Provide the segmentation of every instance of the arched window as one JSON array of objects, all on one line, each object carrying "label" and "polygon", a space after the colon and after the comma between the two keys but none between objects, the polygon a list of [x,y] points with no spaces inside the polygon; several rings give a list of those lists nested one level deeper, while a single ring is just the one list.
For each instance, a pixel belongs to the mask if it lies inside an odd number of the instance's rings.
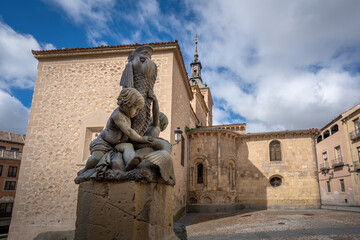
[{"label": "arched window", "polygon": [[322,135],[319,135],[317,138],[317,143],[321,142],[322,140]]},{"label": "arched window", "polygon": [[281,145],[279,141],[278,140],[274,140],[270,143],[269,148],[270,146],[270,161],[281,161]]},{"label": "arched window", "polygon": [[336,123],[331,129],[331,134],[333,134],[337,132],[338,130],[338,126]]},{"label": "arched window", "polygon": [[235,169],[233,163],[230,163],[229,166],[229,185],[231,189],[235,189],[234,188],[236,184],[235,179]]},{"label": "arched window", "polygon": [[203,171],[203,163],[202,165],[201,163],[197,165],[197,182],[198,184],[202,184],[204,182],[203,179],[203,174],[204,176]]},{"label": "arched window", "polygon": [[324,132],[323,137],[325,139],[330,136],[330,131],[328,130]]}]

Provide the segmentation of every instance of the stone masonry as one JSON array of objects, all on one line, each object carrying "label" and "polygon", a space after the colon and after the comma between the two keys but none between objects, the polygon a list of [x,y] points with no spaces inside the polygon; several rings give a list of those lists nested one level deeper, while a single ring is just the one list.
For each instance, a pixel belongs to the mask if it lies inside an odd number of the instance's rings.
[{"label": "stone masonry", "polygon": [[[42,232],[61,231],[70,231],[75,229],[77,193],[78,188],[73,181],[74,177],[84,164],[88,147],[85,143],[103,128],[109,115],[117,106],[117,97],[121,89],[119,85],[120,78],[127,62],[127,56],[139,45],[127,45],[82,49],[70,49],[42,51],[34,52],[34,56],[39,60],[37,77],[24,150],[18,185],[18,190],[13,213],[13,218],[10,228],[9,239],[32,239]],[[153,59],[159,69],[154,91],[159,100],[160,110],[169,117],[169,126],[160,136],[174,143],[173,131],[178,127],[184,130],[186,126],[191,127],[190,116],[191,112],[189,103],[192,96],[180,50],[176,42],[154,44],[150,45],[154,48]],[[185,167],[181,165],[181,149],[180,144],[173,148],[173,156],[175,175],[177,183],[174,189],[174,214],[185,205],[186,185],[186,160]],[[188,137],[184,134],[185,142]]]},{"label": "stone masonry", "polygon": [[[233,204],[240,205],[240,207],[263,208],[319,208],[320,202],[319,189],[317,179],[317,172],[314,137],[318,131],[312,130],[278,132],[262,134],[239,134],[235,132],[216,128],[208,129],[198,129],[190,132],[190,170],[189,183],[190,187],[189,200],[191,205],[197,206],[213,204],[218,208]],[[270,161],[269,152],[269,143],[275,139],[281,142],[282,161]],[[281,187],[272,187],[269,181],[273,177],[279,177],[282,181]],[[202,182],[198,180],[198,164],[202,164],[204,168],[203,174],[204,178]]]}]

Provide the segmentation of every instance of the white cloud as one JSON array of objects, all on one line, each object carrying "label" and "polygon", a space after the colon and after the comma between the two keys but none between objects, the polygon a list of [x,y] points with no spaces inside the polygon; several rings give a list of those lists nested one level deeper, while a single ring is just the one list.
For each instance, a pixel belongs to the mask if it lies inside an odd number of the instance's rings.
[{"label": "white cloud", "polygon": [[61,8],[66,14],[70,20],[71,20],[76,24],[81,26],[85,26],[88,38],[91,44],[96,45],[107,45],[107,42],[99,39],[101,39],[102,35],[107,34],[111,35],[116,33],[112,33],[108,25],[110,23],[113,21],[113,17],[116,13],[114,9],[117,0],[44,0],[44,1],[54,5]]},{"label": "white cloud", "polygon": [[[195,33],[200,34],[199,52],[203,67],[203,79],[211,89],[215,101],[214,110],[214,123],[233,123],[237,119],[247,118],[248,130],[254,131],[294,129],[321,127],[343,111],[359,103],[360,95],[360,24],[360,2],[353,0],[343,1],[331,0],[325,1],[315,0],[306,2],[299,0],[290,1],[282,0],[262,1],[258,0],[246,1],[232,0],[222,1],[210,0],[201,2],[201,8],[197,2],[187,0],[179,5],[178,11],[163,8],[163,2],[154,0],[141,0],[131,3],[116,2],[115,0],[63,0],[44,0],[61,8],[73,22],[86,28],[90,42],[96,45],[108,43],[104,39],[105,35],[117,38],[122,43],[147,42],[162,41],[169,36],[180,41],[185,60],[192,59],[194,46],[191,40]],[[111,26],[125,26],[131,33],[113,32]]]},{"label": "white cloud", "polygon": [[6,131],[18,133],[25,133],[27,125],[29,110],[17,99],[9,94],[14,88],[22,89],[33,88],[36,79],[37,61],[33,56],[31,50],[52,49],[56,48],[51,44],[40,44],[32,35],[15,32],[10,26],[0,21],[0,102],[0,129]]},{"label": "white cloud", "polygon": [[[35,81],[37,61],[32,55],[31,50],[39,50],[43,48],[32,35],[17,33],[11,27],[0,21],[0,83],[0,88],[9,90],[11,87],[28,88],[33,87]],[[45,48],[52,48],[52,45],[46,44],[48,45],[44,45]]]},{"label": "white cloud", "polygon": [[[232,1],[209,1],[200,8],[193,2],[186,3],[197,13],[198,32],[201,37],[199,52],[204,67],[203,78],[208,84],[217,103],[221,101],[222,105],[230,112],[246,118],[251,131],[294,129],[321,127],[343,111],[359,103],[360,97],[360,74],[350,70],[351,66],[360,66],[360,24],[360,14],[360,2],[356,1],[341,2],[337,1],[308,1]],[[214,111],[214,119],[218,119]]]},{"label": "white cloud", "polygon": [[80,24],[90,20],[93,22],[97,22],[98,24],[105,25],[107,21],[112,18],[108,14],[114,6],[116,1],[112,0],[46,0],[46,1],[57,5],[63,9],[67,13],[68,17],[72,19],[75,23]]},{"label": "white cloud", "polygon": [[230,113],[221,109],[216,106],[214,107],[213,108],[213,124],[215,125],[226,124],[230,124],[229,120],[230,116]]},{"label": "white cloud", "polygon": [[27,126],[29,115],[29,111],[19,100],[0,89],[0,130],[7,131],[15,133],[24,134],[26,133]]}]

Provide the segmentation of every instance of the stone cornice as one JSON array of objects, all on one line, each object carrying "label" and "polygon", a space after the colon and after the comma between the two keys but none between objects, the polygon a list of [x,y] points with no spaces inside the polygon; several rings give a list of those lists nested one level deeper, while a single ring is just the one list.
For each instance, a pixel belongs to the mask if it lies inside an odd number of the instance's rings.
[{"label": "stone cornice", "polygon": [[328,127],[336,122],[343,117],[342,116],[341,114],[335,118],[330,122],[325,125],[325,126],[320,129],[321,132],[328,128]]},{"label": "stone cornice", "polygon": [[344,122],[345,122],[357,115],[360,114],[360,108],[356,110],[348,115],[341,120]]},{"label": "stone cornice", "polygon": [[244,131],[245,134],[246,128],[246,123],[241,123],[239,124],[229,124],[217,125],[206,127],[207,128],[212,128],[223,129],[233,131],[238,127],[240,128],[239,131]]},{"label": "stone cornice", "polygon": [[272,137],[276,138],[284,136],[304,136],[315,137],[319,134],[319,130],[318,129],[296,130],[291,130],[271,132],[255,133],[253,133],[241,134],[231,130],[215,128],[197,128],[195,129],[191,129],[188,131],[188,135],[190,136],[199,134],[204,133],[217,133],[229,135],[236,136],[236,138],[245,139],[255,138]]},{"label": "stone cornice", "polygon": [[130,53],[137,47],[145,45],[149,45],[154,48],[154,51],[163,48],[179,46],[177,40],[176,40],[172,42],[164,42],[137,44],[139,43],[133,44],[123,45],[101,46],[96,47],[78,48],[73,48],[69,49],[69,48],[58,49],[48,50],[38,50],[40,51],[33,50],[32,52],[35,58],[39,59],[44,58],[62,57],[71,56],[88,55],[92,55],[114,53]]},{"label": "stone cornice", "polygon": [[4,131],[0,131],[0,142],[12,143],[15,144],[24,145],[25,143],[25,139],[26,135],[13,133],[8,132]]}]

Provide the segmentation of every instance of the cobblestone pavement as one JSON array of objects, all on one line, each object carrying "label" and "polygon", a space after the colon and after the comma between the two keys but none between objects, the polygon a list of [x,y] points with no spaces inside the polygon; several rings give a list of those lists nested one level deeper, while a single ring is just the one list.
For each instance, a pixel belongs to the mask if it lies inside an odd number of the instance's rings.
[{"label": "cobblestone pavement", "polygon": [[187,232],[189,240],[212,240],[219,239],[223,240],[248,239],[280,239],[303,240],[313,240],[317,239],[326,240],[351,240],[360,239],[360,213],[356,212],[336,211],[330,210],[317,209],[313,210],[266,210],[247,212],[242,212],[227,214],[224,213],[214,214],[189,213],[179,221],[186,225]]}]

